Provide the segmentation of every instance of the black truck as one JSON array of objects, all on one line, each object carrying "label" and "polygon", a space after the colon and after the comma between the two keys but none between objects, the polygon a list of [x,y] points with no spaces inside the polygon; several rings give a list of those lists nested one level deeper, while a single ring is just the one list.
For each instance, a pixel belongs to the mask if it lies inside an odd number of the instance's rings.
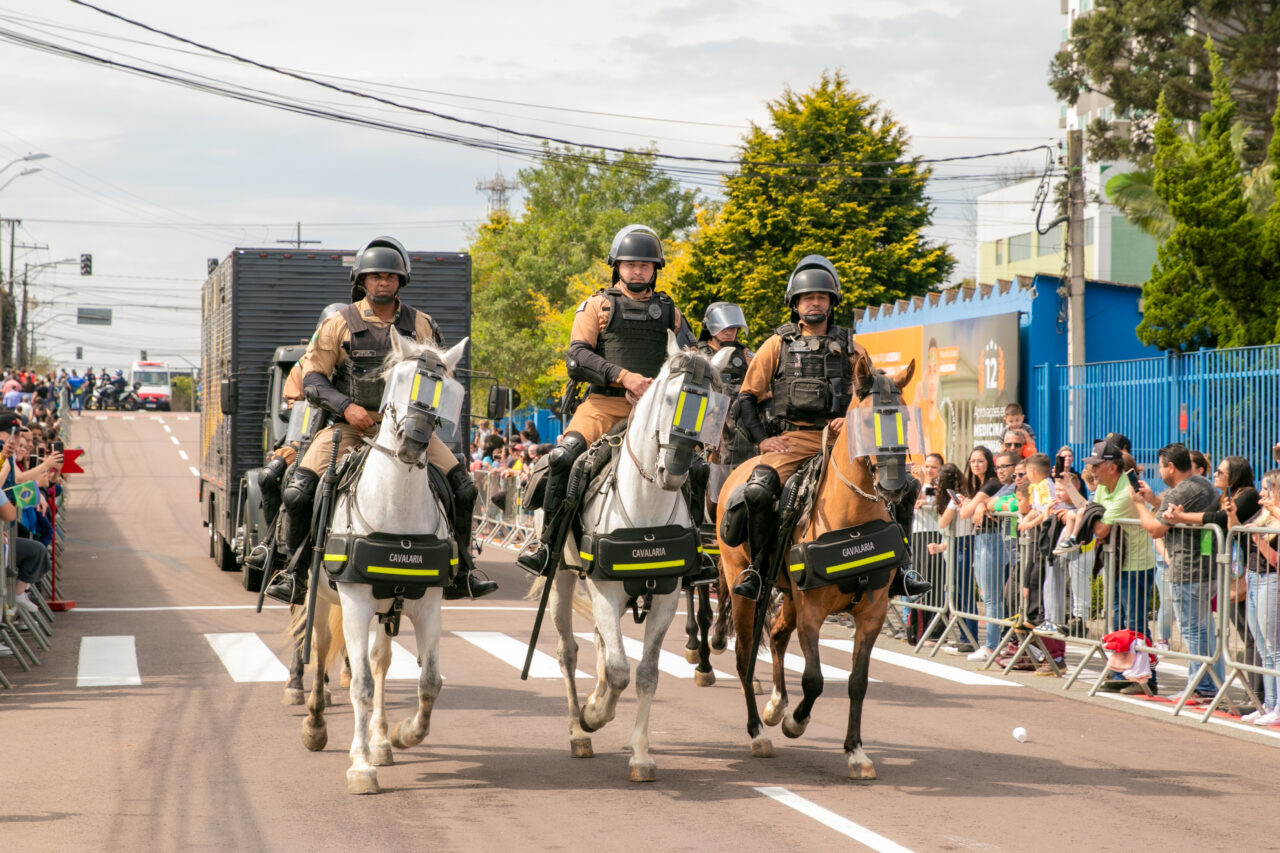
[{"label": "black truck", "polygon": [[[199,496],[203,524],[210,528],[210,555],[223,571],[239,571],[244,557],[266,534],[255,477],[246,475],[263,464],[288,427],[288,410],[282,404],[282,392],[288,372],[303,353],[325,305],[350,300],[349,272],[356,250],[306,250],[238,248],[212,268],[202,290],[202,389]],[[447,346],[470,335],[471,256],[456,252],[410,251],[411,280],[400,296],[407,303],[430,314],[439,325]],[[469,398],[463,406],[464,422],[440,434],[455,451],[464,452],[469,429],[465,413],[470,411]],[[262,578],[245,572],[244,586],[255,591]],[[464,370],[457,379],[469,388]]]}]

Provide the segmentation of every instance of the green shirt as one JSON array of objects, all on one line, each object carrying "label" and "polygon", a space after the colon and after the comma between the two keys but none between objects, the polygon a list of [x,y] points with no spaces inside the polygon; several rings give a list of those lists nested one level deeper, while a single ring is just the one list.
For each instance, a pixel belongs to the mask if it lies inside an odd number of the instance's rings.
[{"label": "green shirt", "polygon": [[1105,509],[1101,522],[1115,526],[1124,519],[1131,522],[1118,526],[1123,536],[1123,558],[1120,571],[1140,571],[1153,569],[1155,565],[1155,553],[1152,540],[1137,520],[1137,512],[1133,502],[1133,494],[1126,480],[1122,478],[1116,485],[1114,493],[1105,484],[1099,483],[1093,499]]}]

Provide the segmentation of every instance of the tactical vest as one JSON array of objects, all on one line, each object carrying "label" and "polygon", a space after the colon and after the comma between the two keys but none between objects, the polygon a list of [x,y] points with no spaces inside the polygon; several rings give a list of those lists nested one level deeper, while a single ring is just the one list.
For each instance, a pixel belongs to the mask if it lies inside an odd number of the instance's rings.
[{"label": "tactical vest", "polygon": [[833,327],[828,335],[803,336],[798,324],[789,323],[777,328],[776,333],[781,340],[777,367],[772,383],[773,416],[768,426],[769,431],[775,434],[795,426],[784,422],[804,422],[819,427],[846,411],[852,399],[851,335],[846,328]]},{"label": "tactical vest", "polygon": [[[734,349],[734,354],[725,367],[720,370],[720,377],[729,388],[726,392],[735,397],[745,377],[748,365],[745,348],[728,344],[724,346]],[[709,359],[715,356],[719,351],[713,348],[710,343],[704,341],[697,345],[697,350]]]},{"label": "tactical vest", "polygon": [[[360,303],[352,303],[339,310],[350,332],[350,339],[342,344],[348,355],[338,367],[333,378],[333,385],[341,393],[351,398],[353,403],[371,411],[376,411],[381,403],[385,382],[382,376],[383,362],[391,350],[390,331],[392,325],[376,327],[366,323],[360,315]],[[393,325],[401,335],[416,341],[416,310],[402,303],[399,314]]]},{"label": "tactical vest", "polygon": [[[596,351],[606,362],[649,378],[656,377],[667,357],[667,330],[674,330],[675,305],[665,293],[655,292],[649,301],[640,301],[628,298],[619,287],[614,287],[602,291],[610,303],[610,314],[607,324],[598,337]],[[609,390],[592,386],[592,392]]]}]

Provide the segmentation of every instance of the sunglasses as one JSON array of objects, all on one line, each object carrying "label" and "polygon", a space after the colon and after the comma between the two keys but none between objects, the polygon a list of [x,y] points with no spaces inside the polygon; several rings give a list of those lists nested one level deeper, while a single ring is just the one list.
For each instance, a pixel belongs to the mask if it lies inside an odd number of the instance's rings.
[{"label": "sunglasses", "polygon": [[1015,472],[1014,476],[1017,477],[1023,477],[1027,476],[1026,472]]},{"label": "sunglasses", "polygon": [[1025,442],[1004,442],[1004,447],[1011,448],[1017,448],[1025,446]]},{"label": "sunglasses", "polygon": [[998,464],[995,466],[999,469],[1006,469],[1016,467],[1015,464]]}]

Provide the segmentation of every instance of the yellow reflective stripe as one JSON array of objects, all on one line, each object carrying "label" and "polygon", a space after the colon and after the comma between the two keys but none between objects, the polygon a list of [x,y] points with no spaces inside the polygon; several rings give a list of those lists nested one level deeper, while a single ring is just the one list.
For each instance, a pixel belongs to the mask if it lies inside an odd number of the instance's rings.
[{"label": "yellow reflective stripe", "polygon": [[586,552],[579,551],[580,558],[589,561],[593,561],[594,559],[593,555]]},{"label": "yellow reflective stripe", "polygon": [[409,576],[434,577],[439,576],[439,570],[435,569],[412,569],[396,567],[374,566],[371,565],[365,568],[366,573]]},{"label": "yellow reflective stripe", "polygon": [[678,567],[685,565],[685,561],[681,559],[668,561],[643,563],[613,564],[612,571],[637,571],[649,569],[657,569]]},{"label": "yellow reflective stripe", "polygon": [[443,388],[443,382],[436,381],[432,404],[431,403],[432,408],[438,409],[439,407],[441,397]]},{"label": "yellow reflective stripe", "polygon": [[717,555],[717,556],[721,553],[721,549],[717,548],[703,548],[698,550],[702,553],[713,555]]},{"label": "yellow reflective stripe", "polygon": [[886,553],[875,555],[850,562],[831,567],[825,571],[828,575],[865,565],[884,561],[895,557],[897,555],[893,552],[886,552]]},{"label": "yellow reflective stripe", "polygon": [[703,422],[707,407],[707,397],[700,397],[700,407],[694,430],[695,433],[701,433]]},{"label": "yellow reflective stripe", "polygon": [[682,391],[679,396],[677,406],[674,417],[674,423],[678,426],[682,423],[681,419],[684,405],[687,394]]},{"label": "yellow reflective stripe", "polygon": [[451,558],[450,561],[450,565],[457,565],[459,561],[458,558]]},{"label": "yellow reflective stripe", "polygon": [[896,417],[897,435],[897,446],[901,446],[905,445],[903,420],[901,412],[897,412],[895,416]]},{"label": "yellow reflective stripe", "polygon": [[876,448],[883,447],[881,427],[881,417],[877,414],[873,416],[874,430],[874,437]]},{"label": "yellow reflective stripe", "polygon": [[312,411],[311,407],[309,405],[304,407],[301,431],[304,435],[308,433],[309,429],[309,423]]},{"label": "yellow reflective stripe", "polygon": [[324,560],[327,562],[334,561],[346,561],[348,557],[344,554],[330,554],[326,553],[324,556]]},{"label": "yellow reflective stripe", "polygon": [[805,567],[803,563],[799,564],[790,564],[789,568],[791,572],[797,572],[802,571]]},{"label": "yellow reflective stripe", "polygon": [[421,374],[415,373],[413,383],[411,390],[410,399],[417,402],[421,378]]}]

